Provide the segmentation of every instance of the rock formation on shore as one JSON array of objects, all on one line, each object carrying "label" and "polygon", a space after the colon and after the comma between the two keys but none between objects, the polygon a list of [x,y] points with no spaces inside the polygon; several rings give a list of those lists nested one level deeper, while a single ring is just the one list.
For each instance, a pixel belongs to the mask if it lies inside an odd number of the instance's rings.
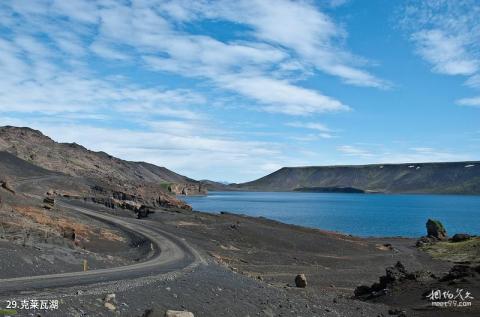
[{"label": "rock formation on shore", "polygon": [[448,236],[445,228],[441,222],[437,220],[429,219],[428,219],[426,223],[427,235],[420,238],[416,243],[417,247],[420,247],[434,242],[447,240]]}]

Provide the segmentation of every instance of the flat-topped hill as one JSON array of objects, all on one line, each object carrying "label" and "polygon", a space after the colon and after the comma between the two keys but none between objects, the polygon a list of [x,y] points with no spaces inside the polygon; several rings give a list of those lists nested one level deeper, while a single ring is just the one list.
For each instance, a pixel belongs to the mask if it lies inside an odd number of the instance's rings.
[{"label": "flat-topped hill", "polygon": [[306,191],[310,188],[355,188],[367,192],[400,193],[462,194],[480,194],[480,161],[462,162],[420,163],[335,166],[285,167],[257,180],[240,184],[231,184],[232,188],[243,190],[270,191],[288,191],[299,190]]}]

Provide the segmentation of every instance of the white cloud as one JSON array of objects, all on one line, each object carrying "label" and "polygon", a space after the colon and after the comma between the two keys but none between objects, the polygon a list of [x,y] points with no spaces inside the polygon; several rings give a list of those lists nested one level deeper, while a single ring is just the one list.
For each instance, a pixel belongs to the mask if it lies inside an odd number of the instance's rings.
[{"label": "white cloud", "polygon": [[348,145],[337,146],[337,150],[344,154],[349,156],[362,157],[371,157],[374,155],[371,153],[367,150],[360,148],[356,146]]},{"label": "white cloud", "polygon": [[324,132],[331,132],[332,130],[325,125],[317,122],[304,122],[296,121],[294,122],[290,122],[286,124],[288,126],[306,129],[310,129],[319,131]]},{"label": "white cloud", "polygon": [[464,106],[467,106],[480,107],[480,96],[478,97],[467,98],[459,99],[457,102],[457,104]]},{"label": "white cloud", "polygon": [[321,71],[340,78],[346,82],[353,85],[385,88],[390,85],[387,81],[380,79],[356,66],[362,59],[354,56],[342,47],[339,43],[344,42],[347,33],[329,17],[311,3],[301,1],[297,2],[286,0],[276,1],[274,5],[270,2],[259,0],[251,1],[241,0],[239,1],[204,1],[201,5],[193,6],[188,2],[183,2],[188,9],[196,11],[197,18],[205,17],[215,19],[222,19],[249,26],[254,30],[252,34],[260,40],[280,46],[290,50],[304,62],[309,64]]},{"label": "white cloud", "polygon": [[[407,1],[403,8],[403,13],[400,19],[400,24],[410,33],[410,37],[415,44],[417,53],[425,60],[433,66],[432,71],[440,74],[462,76],[466,78],[466,85],[473,88],[480,88],[480,25],[478,17],[480,16],[480,4],[475,0],[458,0],[454,1],[442,0],[427,0],[425,1]],[[460,99],[457,103],[463,105],[475,105],[475,98]]]},{"label": "white cloud", "polygon": [[[148,161],[168,167],[193,177],[211,176],[232,180],[248,180],[284,165],[298,165],[306,163],[291,153],[291,147],[273,142],[250,141],[246,132],[240,133],[229,124],[216,120],[207,107],[219,103],[210,96],[222,95],[231,109],[246,104],[252,109],[291,116],[313,116],[320,113],[350,110],[338,97],[323,93],[321,87],[302,86],[302,80],[323,72],[351,85],[384,88],[390,84],[368,71],[368,61],[351,53],[347,47],[348,33],[313,2],[280,0],[274,3],[259,0],[247,1],[121,1],[113,0],[81,1],[46,0],[42,1],[1,1],[0,6],[0,25],[10,31],[0,34],[0,120],[5,124],[29,125],[38,128],[60,141],[77,142],[95,150],[102,150],[127,159]],[[189,23],[231,23],[232,29],[228,37],[214,35],[199,28],[191,33]],[[310,118],[305,127],[310,130],[312,138],[332,138],[334,131]],[[343,1],[336,0],[326,5],[340,5]],[[252,128],[251,133],[261,133]]]},{"label": "white cloud", "polygon": [[94,42],[90,47],[91,51],[100,56],[104,58],[118,60],[125,60],[129,59],[129,55],[122,53],[122,52],[111,47],[107,44],[103,42]]},{"label": "white cloud", "polygon": [[414,33],[412,38],[416,43],[419,54],[426,60],[433,64],[434,66],[433,70],[436,72],[449,75],[472,75],[478,71],[479,61],[467,55],[465,44],[465,40],[458,36],[445,34],[443,31],[435,29],[436,30],[424,30]]},{"label": "white cloud", "polygon": [[[303,115],[349,109],[342,102],[331,96],[326,96],[316,89],[307,89],[295,83],[298,78],[312,75],[312,68],[340,78],[350,84],[385,88],[388,84],[362,69],[364,60],[353,55],[342,46],[347,33],[317,7],[310,3],[281,0],[273,4],[262,1],[200,1],[193,3],[189,1],[136,2],[130,4],[119,1],[76,1],[52,1],[28,6],[23,3],[8,2],[4,5],[22,18],[23,30],[29,30],[47,37],[61,49],[63,53],[71,54],[75,59],[64,59],[75,66],[85,64],[81,59],[87,50],[105,59],[138,61],[143,58],[144,66],[160,71],[172,72],[182,76],[206,79],[221,89],[229,90],[260,103],[258,109],[292,115]],[[229,41],[221,41],[210,36],[185,32],[180,23],[211,19],[230,21],[246,28],[241,39],[236,39],[237,34]],[[38,58],[42,49],[31,40],[25,47],[35,51],[33,55]],[[265,85],[263,92],[260,85]]]},{"label": "white cloud", "polygon": [[227,76],[220,78],[222,86],[229,89],[235,90],[262,103],[268,104],[262,108],[269,112],[277,112],[294,115],[305,115],[333,111],[347,110],[350,108],[337,100],[314,91],[293,85],[285,81],[264,77],[250,77]]},{"label": "white cloud", "polygon": [[455,161],[472,160],[471,156],[467,154],[444,149],[438,149],[431,147],[411,147],[404,149],[396,147],[395,150],[383,145],[379,144],[378,145],[374,145],[359,147],[356,145],[346,145],[337,147],[337,150],[355,159],[354,163],[359,164],[363,162],[364,164],[381,163],[405,163],[438,162]]}]

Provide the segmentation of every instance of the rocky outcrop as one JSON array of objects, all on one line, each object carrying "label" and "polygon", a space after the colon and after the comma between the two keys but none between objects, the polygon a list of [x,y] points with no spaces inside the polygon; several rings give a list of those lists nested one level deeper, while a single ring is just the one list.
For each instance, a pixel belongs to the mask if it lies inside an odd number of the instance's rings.
[{"label": "rocky outcrop", "polygon": [[428,237],[434,238],[438,240],[446,240],[447,238],[447,234],[446,230],[441,222],[437,220],[429,219],[428,220],[426,224],[427,234]]},{"label": "rocky outcrop", "polygon": [[446,230],[442,223],[437,220],[429,219],[426,223],[427,235],[422,237],[416,242],[416,247],[420,247],[440,241],[444,241],[448,238]]},{"label": "rocky outcrop", "polygon": [[393,288],[397,284],[401,283],[407,280],[420,281],[424,281],[436,278],[432,273],[425,271],[408,272],[399,260],[394,266],[385,269],[386,274],[380,277],[378,282],[375,283],[370,286],[363,285],[359,286],[354,290],[354,294],[356,298],[365,300],[381,296],[387,294],[389,288]]},{"label": "rocky outcrop", "polygon": [[145,217],[155,209],[158,208],[176,208],[180,209],[191,210],[191,207],[182,201],[173,196],[158,190],[143,187],[130,189],[133,191],[130,192],[115,190],[110,190],[102,186],[94,185],[96,186],[92,186],[92,195],[91,199],[93,202],[101,204],[113,209],[120,208],[135,212],[139,218]]},{"label": "rocky outcrop", "polygon": [[176,195],[204,195],[208,194],[208,192],[206,188],[199,182],[200,183],[181,184],[175,183],[177,184],[170,184],[168,187],[169,192],[170,192]]}]

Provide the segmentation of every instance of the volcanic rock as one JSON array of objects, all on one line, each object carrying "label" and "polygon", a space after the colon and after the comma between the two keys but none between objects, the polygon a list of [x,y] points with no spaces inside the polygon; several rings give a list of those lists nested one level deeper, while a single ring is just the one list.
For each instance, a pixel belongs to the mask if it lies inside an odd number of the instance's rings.
[{"label": "volcanic rock", "polygon": [[463,233],[458,233],[454,235],[453,236],[451,239],[452,242],[460,242],[465,241],[471,239],[471,235]]},{"label": "volcanic rock", "polygon": [[305,288],[307,286],[307,282],[305,274],[298,274],[295,278],[295,283],[296,287],[303,288]]},{"label": "volcanic rock", "polygon": [[447,234],[446,230],[441,222],[437,220],[428,219],[427,224],[426,222],[427,235],[428,237],[432,237],[439,240],[444,240],[447,238]]}]

